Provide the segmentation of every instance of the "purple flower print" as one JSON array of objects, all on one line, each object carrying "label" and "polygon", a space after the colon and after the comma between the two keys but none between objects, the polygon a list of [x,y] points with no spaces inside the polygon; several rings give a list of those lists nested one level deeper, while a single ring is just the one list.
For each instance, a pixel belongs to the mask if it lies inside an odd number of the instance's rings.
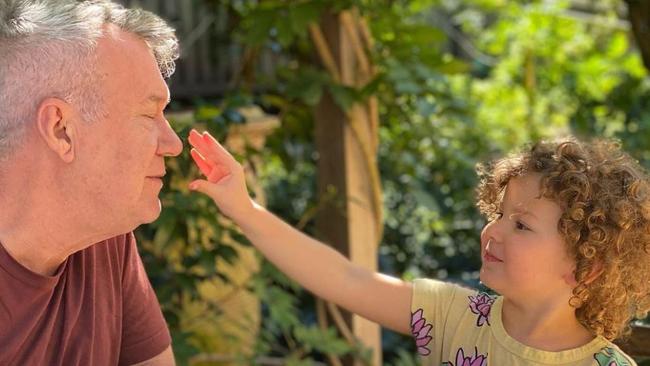
[{"label": "purple flower print", "polygon": [[427,346],[432,339],[430,332],[432,328],[431,324],[426,322],[426,320],[423,316],[423,309],[419,308],[416,312],[412,313],[411,318],[411,330],[416,343],[417,349],[419,355],[425,356],[430,354],[430,350]]},{"label": "purple flower print", "polygon": [[487,355],[479,355],[476,346],[475,349],[475,355],[466,357],[462,348],[458,349],[456,356],[455,364],[450,361],[443,363],[443,365],[448,366],[487,366]]},{"label": "purple flower print", "polygon": [[473,313],[478,315],[476,326],[481,326],[486,323],[490,326],[489,318],[491,307],[495,300],[486,293],[479,293],[475,296],[469,296],[470,301],[469,305],[470,309]]}]

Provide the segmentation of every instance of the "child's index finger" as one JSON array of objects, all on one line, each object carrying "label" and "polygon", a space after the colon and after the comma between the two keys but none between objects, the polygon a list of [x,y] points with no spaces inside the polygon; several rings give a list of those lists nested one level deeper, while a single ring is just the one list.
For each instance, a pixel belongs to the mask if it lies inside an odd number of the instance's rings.
[{"label": "child's index finger", "polygon": [[231,154],[211,135],[207,132],[203,132],[202,139],[206,144],[210,151],[210,152],[214,153],[217,157],[222,158],[219,160],[224,160],[231,164],[236,164],[237,162]]},{"label": "child's index finger", "polygon": [[193,129],[192,129],[189,134],[188,139],[191,145],[195,147],[202,146],[206,143],[203,139],[201,134],[197,131]]},{"label": "child's index finger", "polygon": [[194,130],[191,130],[189,137],[189,141],[193,148],[197,150],[202,156],[204,160],[208,161],[212,161],[214,163],[220,161],[219,157],[211,151],[209,144],[202,138],[202,135]]}]

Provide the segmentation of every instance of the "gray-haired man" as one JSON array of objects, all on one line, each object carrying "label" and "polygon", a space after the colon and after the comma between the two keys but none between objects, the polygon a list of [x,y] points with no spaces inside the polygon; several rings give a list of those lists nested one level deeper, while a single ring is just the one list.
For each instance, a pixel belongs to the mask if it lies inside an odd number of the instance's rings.
[{"label": "gray-haired man", "polygon": [[137,251],[132,231],[138,225],[156,220],[160,211],[159,192],[162,186],[161,176],[165,174],[164,156],[178,156],[183,146],[162,114],[170,96],[163,78],[171,74],[178,47],[173,30],[158,17],[148,12],[125,9],[108,1],[36,0],[0,0],[0,325],[0,365],[124,365],[140,363],[155,365],[173,364],[169,332]]}]

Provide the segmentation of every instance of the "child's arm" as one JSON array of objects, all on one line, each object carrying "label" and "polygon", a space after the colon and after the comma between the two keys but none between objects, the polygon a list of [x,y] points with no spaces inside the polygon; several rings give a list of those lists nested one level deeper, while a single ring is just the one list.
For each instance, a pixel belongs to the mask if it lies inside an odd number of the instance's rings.
[{"label": "child's arm", "polygon": [[190,188],[208,195],[213,199],[222,212],[234,220],[253,244],[273,263],[282,271],[319,297],[335,303],[353,312],[393,330],[410,335],[410,306],[412,289],[410,284],[399,279],[373,272],[354,264],[335,250],[313,239],[293,228],[251,200],[247,191],[242,167],[213,137],[206,133],[202,135],[193,130],[190,134],[190,142],[194,148],[191,154],[202,173],[206,176],[208,180],[196,180],[190,184]]}]

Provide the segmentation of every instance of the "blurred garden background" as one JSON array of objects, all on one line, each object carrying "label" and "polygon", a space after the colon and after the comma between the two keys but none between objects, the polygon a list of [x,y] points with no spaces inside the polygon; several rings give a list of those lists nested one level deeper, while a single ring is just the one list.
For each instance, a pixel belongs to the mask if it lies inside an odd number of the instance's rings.
[{"label": "blurred garden background", "polygon": [[[191,127],[208,130],[225,142],[247,166],[251,192],[272,211],[291,224],[316,237],[327,240],[331,226],[347,222],[350,197],[341,188],[349,176],[368,190],[370,238],[360,249],[383,272],[406,279],[429,276],[478,287],[479,233],[485,222],[474,206],[475,166],[536,140],[566,134],[615,137],[644,165],[650,168],[650,82],[644,54],[650,55],[650,5],[648,1],[622,0],[525,1],[489,0],[123,0],[128,6],[141,6],[166,18],[178,30],[183,54],[169,83],[173,100],[167,112],[171,124],[184,139]],[[310,295],[265,262],[207,198],[187,191],[188,182],[198,176],[185,150],[179,159],[169,159],[161,218],[137,231],[141,253],[172,333],[175,353],[180,365],[417,365],[415,345],[408,337],[381,330],[381,351],[360,343],[347,315]],[[337,135],[338,131],[358,145],[355,169],[331,170],[336,158],[351,159]],[[650,352],[650,343],[636,347],[640,363]],[[347,129],[357,123],[367,127],[362,131]],[[367,227],[344,229],[343,234]]]}]

